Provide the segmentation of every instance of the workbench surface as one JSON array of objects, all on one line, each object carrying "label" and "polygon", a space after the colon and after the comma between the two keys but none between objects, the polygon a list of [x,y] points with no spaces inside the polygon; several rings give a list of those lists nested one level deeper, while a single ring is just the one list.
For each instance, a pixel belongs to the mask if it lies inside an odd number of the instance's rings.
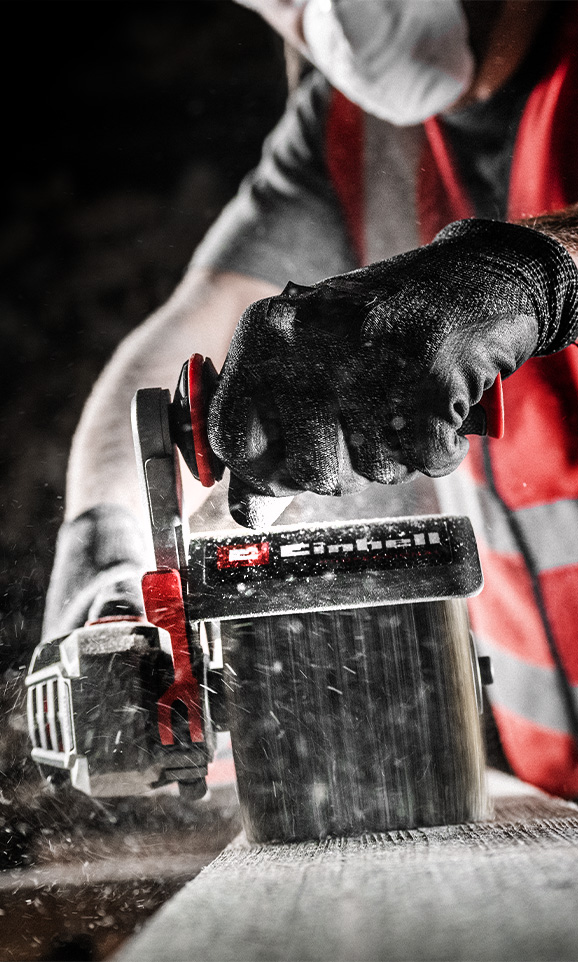
[{"label": "workbench surface", "polygon": [[159,911],[115,958],[115,962],[233,962],[328,960],[339,962],[390,960],[491,960],[497,962],[578,959],[578,806],[542,794],[507,776],[491,773],[490,790],[495,802],[494,819],[483,823],[402,831],[287,845],[248,845],[241,836]]}]

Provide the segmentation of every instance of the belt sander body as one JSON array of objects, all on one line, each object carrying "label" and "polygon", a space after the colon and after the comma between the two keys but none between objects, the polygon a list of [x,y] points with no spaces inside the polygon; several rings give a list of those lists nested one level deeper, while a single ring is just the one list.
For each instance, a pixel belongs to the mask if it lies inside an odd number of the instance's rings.
[{"label": "belt sander body", "polygon": [[292,840],[476,820],[487,814],[481,729],[482,683],[489,682],[487,663],[475,656],[465,599],[481,590],[482,577],[474,535],[468,518],[436,515],[313,525],[277,526],[261,532],[237,530],[189,536],[182,512],[170,392],[152,388],[137,392],[133,407],[133,427],[142,487],[148,508],[157,568],[142,578],[146,620],[90,625],[37,647],[28,674],[28,717],[33,756],[45,774],[70,779],[77,789],[101,797],[141,794],[173,781],[194,797],[203,797],[217,731],[231,732],[239,798],[248,837],[254,841]]}]

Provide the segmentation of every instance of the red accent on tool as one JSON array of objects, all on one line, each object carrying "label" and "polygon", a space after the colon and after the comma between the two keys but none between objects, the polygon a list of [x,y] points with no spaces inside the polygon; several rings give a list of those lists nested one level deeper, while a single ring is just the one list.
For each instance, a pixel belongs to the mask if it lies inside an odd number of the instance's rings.
[{"label": "red accent on tool", "polygon": [[269,542],[261,542],[252,544],[242,544],[222,546],[217,546],[217,568],[220,569],[257,566],[264,565],[269,563]]},{"label": "red accent on tool", "polygon": [[499,372],[493,384],[493,385],[484,392],[479,403],[484,410],[486,415],[486,435],[491,438],[500,439],[504,437],[504,411],[503,392],[501,375]]},{"label": "red accent on tool", "polygon": [[145,573],[142,580],[143,598],[147,617],[151,623],[168,631],[171,642],[174,671],[174,681],[157,701],[159,734],[162,745],[173,745],[175,740],[172,724],[172,709],[176,702],[181,702],[187,710],[189,731],[192,742],[204,742],[201,712],[201,702],[198,682],[193,673],[191,664],[181,580],[178,571],[168,568]]},{"label": "red accent on tool", "polygon": [[189,360],[188,377],[188,387],[191,424],[196,461],[199,480],[203,486],[210,487],[214,485],[216,480],[212,465],[212,455],[207,432],[206,413],[207,404],[204,397],[202,377],[204,358],[199,354],[194,353]]}]

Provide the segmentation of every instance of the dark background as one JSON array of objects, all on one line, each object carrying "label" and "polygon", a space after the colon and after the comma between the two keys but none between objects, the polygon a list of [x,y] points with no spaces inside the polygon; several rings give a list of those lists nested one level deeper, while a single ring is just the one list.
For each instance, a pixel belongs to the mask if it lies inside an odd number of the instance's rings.
[{"label": "dark background", "polygon": [[49,2],[6,4],[3,73],[4,212],[0,232],[1,417],[0,510],[0,671],[20,671],[38,638],[41,613],[63,501],[66,460],[71,436],[91,386],[119,340],[165,299],[177,283],[198,241],[259,155],[262,140],[284,108],[285,76],[282,43],[256,15],[226,0],[188,0],[184,2]]},{"label": "dark background", "polygon": [[[128,805],[113,813],[77,793],[53,795],[41,786],[36,768],[29,760],[23,701],[23,674],[37,640],[63,502],[66,464],[72,434],[91,386],[119,341],[167,298],[180,279],[198,241],[259,156],[262,141],[282,112],[287,91],[282,43],[256,15],[227,0],[136,2],[18,2],[4,5],[3,53],[0,64],[3,99],[2,130],[4,168],[0,233],[0,777],[0,871],[25,868],[51,858],[56,849],[74,859],[125,832],[188,829],[192,817],[174,801]],[[0,908],[0,919],[15,936],[21,928]],[[210,842],[218,849],[229,839],[216,833]],[[23,957],[36,959],[28,942]],[[34,932],[38,917],[27,923]]]},{"label": "dark background", "polygon": [[[171,852],[203,850],[205,861],[220,850],[238,828],[236,809],[218,818],[189,809],[172,796],[106,806],[72,791],[42,787],[36,768],[29,759],[23,703],[23,676],[32,650],[39,639],[43,603],[62,514],[66,464],[72,434],[91,386],[119,341],[167,298],[181,277],[198,241],[258,158],[262,141],[284,108],[286,85],[282,43],[256,15],[226,0],[135,2],[29,2],[21,0],[3,5],[3,46],[0,67],[3,97],[2,134],[4,168],[0,236],[0,820],[0,956],[13,959],[102,958],[184,880],[168,873]],[[167,856],[156,868],[156,879],[76,888],[70,882],[30,891],[21,874],[46,866],[66,881],[68,866],[150,854],[151,847]]]}]

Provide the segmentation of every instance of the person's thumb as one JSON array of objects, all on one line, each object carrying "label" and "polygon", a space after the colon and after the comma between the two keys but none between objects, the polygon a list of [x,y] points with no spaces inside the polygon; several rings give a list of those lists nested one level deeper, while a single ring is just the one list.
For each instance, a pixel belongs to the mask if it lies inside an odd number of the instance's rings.
[{"label": "person's thumb", "polygon": [[231,473],[228,492],[229,508],[232,517],[240,525],[255,529],[266,528],[272,525],[292,500],[292,496],[286,497],[273,497],[257,493],[242,480]]}]

